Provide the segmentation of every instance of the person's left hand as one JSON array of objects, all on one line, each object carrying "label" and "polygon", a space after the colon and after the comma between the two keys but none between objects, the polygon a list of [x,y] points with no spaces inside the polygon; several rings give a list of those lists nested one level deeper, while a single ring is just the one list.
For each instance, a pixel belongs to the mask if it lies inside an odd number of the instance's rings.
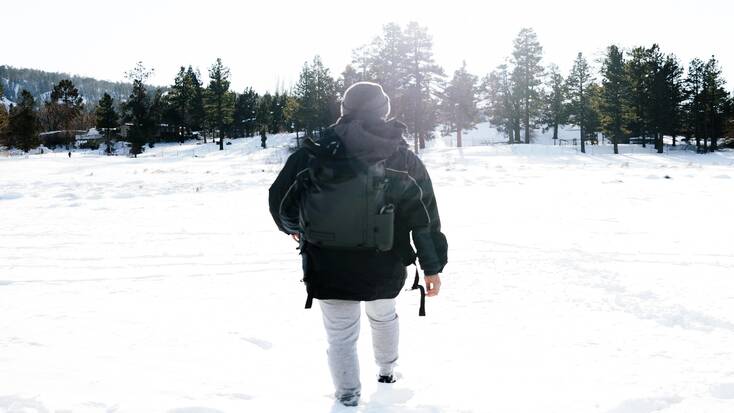
[{"label": "person's left hand", "polygon": [[436,274],[437,275],[425,275],[425,281],[427,292],[426,290],[426,295],[430,297],[437,296],[439,292],[441,285],[440,275]]},{"label": "person's left hand", "polygon": [[297,242],[300,243],[300,235],[298,234],[291,234],[291,238]]}]

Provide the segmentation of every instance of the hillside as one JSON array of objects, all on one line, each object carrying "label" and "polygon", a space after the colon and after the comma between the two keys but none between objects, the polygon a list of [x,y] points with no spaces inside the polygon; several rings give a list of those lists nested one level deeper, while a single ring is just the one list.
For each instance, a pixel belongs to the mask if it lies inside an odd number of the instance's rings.
[{"label": "hillside", "polygon": [[23,88],[27,90],[40,102],[47,99],[54,85],[63,79],[71,79],[86,101],[96,103],[104,93],[108,93],[117,101],[127,98],[130,92],[131,85],[127,83],[99,80],[89,77],[85,77],[61,73],[41,71],[42,70],[16,68],[0,64],[0,78],[4,91],[4,97],[11,102],[17,102]]}]

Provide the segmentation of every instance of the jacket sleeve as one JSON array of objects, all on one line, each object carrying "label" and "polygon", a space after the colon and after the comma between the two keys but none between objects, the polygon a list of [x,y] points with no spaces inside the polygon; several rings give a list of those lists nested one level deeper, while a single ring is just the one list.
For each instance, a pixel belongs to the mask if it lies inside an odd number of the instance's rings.
[{"label": "jacket sleeve", "polygon": [[430,177],[424,165],[419,158],[409,151],[406,162],[407,178],[406,187],[401,204],[402,219],[406,220],[411,233],[421,267],[426,275],[440,274],[447,262],[447,251],[448,247],[446,237],[441,231],[441,224],[437,204]]},{"label": "jacket sleeve", "polygon": [[299,221],[299,215],[297,197],[299,186],[298,177],[304,167],[304,157],[302,151],[297,151],[288,158],[285,165],[272,185],[269,190],[269,209],[273,219],[280,230],[287,234],[294,234],[300,232]]}]

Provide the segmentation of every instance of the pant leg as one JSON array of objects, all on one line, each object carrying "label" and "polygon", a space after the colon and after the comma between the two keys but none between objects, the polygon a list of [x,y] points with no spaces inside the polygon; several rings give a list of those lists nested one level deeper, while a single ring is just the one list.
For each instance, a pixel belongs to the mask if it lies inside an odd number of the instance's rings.
[{"label": "pant leg", "polygon": [[356,345],[359,334],[361,305],[359,301],[331,300],[319,300],[328,342],[327,354],[331,373],[336,392],[335,396],[339,399],[351,395],[360,395],[361,388],[358,359]]},{"label": "pant leg", "polygon": [[392,374],[394,366],[398,358],[399,330],[399,322],[395,307],[395,299],[384,299],[382,300],[369,301],[365,303],[366,312],[371,325],[374,353],[376,362],[380,370],[380,375],[388,375]]}]

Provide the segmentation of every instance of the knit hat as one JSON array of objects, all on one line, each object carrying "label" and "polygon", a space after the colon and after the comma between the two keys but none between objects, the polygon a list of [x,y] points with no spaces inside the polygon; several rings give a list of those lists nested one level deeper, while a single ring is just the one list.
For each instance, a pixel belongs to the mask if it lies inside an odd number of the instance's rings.
[{"label": "knit hat", "polygon": [[341,107],[341,113],[342,117],[350,115],[359,118],[373,118],[386,119],[390,112],[390,99],[379,84],[368,82],[358,82],[349,87],[346,91],[342,100]]}]

